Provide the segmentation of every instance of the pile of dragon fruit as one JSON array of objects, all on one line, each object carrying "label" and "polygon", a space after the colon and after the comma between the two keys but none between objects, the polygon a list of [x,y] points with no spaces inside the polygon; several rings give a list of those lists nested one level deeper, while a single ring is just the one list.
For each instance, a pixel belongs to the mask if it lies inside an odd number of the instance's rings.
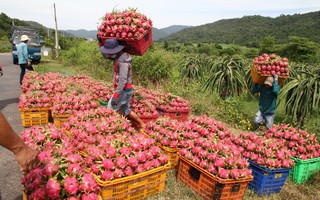
[{"label": "pile of dragon fruit", "polygon": [[[75,112],[93,109],[99,107],[98,99],[107,102],[111,99],[114,89],[112,84],[94,80],[94,79],[87,75],[82,75],[64,76],[58,73],[49,73],[41,74],[36,72],[32,72],[25,75],[22,86],[23,90],[23,93],[20,97],[19,104],[19,108],[29,109],[36,108],[45,108],[50,109],[52,116],[67,116],[71,115]],[[180,97],[174,96],[170,94],[158,92],[154,92],[146,88],[138,87],[134,92],[130,102],[132,110],[139,116],[157,118],[159,115],[157,109],[164,108],[168,110],[181,111],[181,112],[190,110],[188,101]],[[150,96],[154,96],[151,99]]]},{"label": "pile of dragon fruit", "polygon": [[140,38],[140,36],[144,35],[147,31],[151,29],[152,25],[152,21],[145,16],[145,15],[138,12],[137,9],[127,9],[127,10],[105,14],[103,22],[98,26],[98,32],[97,36],[101,38],[106,37],[114,37],[120,39],[132,40]]},{"label": "pile of dragon fruit", "polygon": [[[252,176],[248,160],[270,169],[291,168],[295,165],[292,157],[303,160],[320,157],[320,147],[315,135],[304,130],[300,130],[285,124],[275,125],[260,136],[253,133],[244,132],[238,135],[232,134],[225,124],[207,115],[193,116],[187,121],[179,121],[169,117],[159,116],[156,120],[147,122],[143,133],[134,128],[129,120],[105,106],[99,106],[97,99],[107,101],[111,98],[113,90],[112,85],[96,81],[86,75],[71,76],[67,77],[54,73],[50,73],[42,75],[32,72],[26,75],[22,86],[24,93],[20,96],[19,108],[29,108],[50,107],[52,113],[59,115],[68,114],[69,118],[59,126],[52,124],[44,126],[33,126],[23,131],[22,138],[28,145],[40,151],[39,159],[42,163],[39,167],[23,177],[22,182],[29,199],[96,199],[100,192],[99,181],[110,181],[142,173],[169,164],[169,159],[165,148],[174,149],[178,154],[218,178],[238,180]],[[189,104],[186,100],[173,95],[138,87],[135,92],[132,99],[132,109],[139,114],[147,116],[156,113],[158,108],[189,110]]]}]

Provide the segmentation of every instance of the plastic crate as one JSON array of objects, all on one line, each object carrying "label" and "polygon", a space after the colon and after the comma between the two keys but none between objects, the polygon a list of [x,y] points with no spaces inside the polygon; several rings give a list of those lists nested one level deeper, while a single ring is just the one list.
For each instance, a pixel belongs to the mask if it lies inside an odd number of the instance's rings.
[{"label": "plastic crate", "polygon": [[174,119],[178,121],[187,121],[189,116],[190,110],[182,111],[169,110],[165,110],[160,108],[157,108],[158,111],[160,116],[171,117],[169,118]]},{"label": "plastic crate", "polygon": [[166,178],[166,171],[170,168],[170,164],[166,164],[168,165],[163,166],[144,172],[130,176],[109,181],[103,181],[98,178],[96,178],[97,183],[101,186],[101,195],[103,200],[108,200],[112,199],[121,200],[131,200],[144,199],[148,197],[159,193],[164,190]]},{"label": "plastic crate", "polygon": [[22,121],[22,125],[25,127],[30,127],[34,125],[47,125],[49,120],[49,108],[26,108],[22,109],[19,109]]},{"label": "plastic crate", "polygon": [[23,194],[23,200],[28,200],[28,197],[24,191]]},{"label": "plastic crate", "polygon": [[[24,191],[23,193],[23,200],[28,200],[28,197],[26,193]],[[98,199],[98,200],[102,200],[102,198],[99,194]]]},{"label": "plastic crate", "polygon": [[[179,162],[179,158],[178,153],[180,149],[181,148],[171,148],[163,146],[161,143],[157,142],[156,143],[157,147],[158,146],[165,152],[169,159],[170,164],[170,168],[173,169],[174,169],[178,166]],[[142,130],[139,131],[144,134],[148,137],[151,138],[151,136],[150,136]]]},{"label": "plastic crate", "polygon": [[[139,115],[139,118],[145,123],[151,122],[152,121],[156,121],[158,119],[159,115],[157,112],[156,114],[148,116]],[[133,127],[138,128],[139,126],[135,121],[131,120],[130,120]]]},{"label": "plastic crate", "polygon": [[62,126],[62,123],[68,120],[68,117],[71,115],[69,114],[65,115],[52,115],[53,119],[53,123],[58,126]]},{"label": "plastic crate", "polygon": [[242,178],[238,180],[226,179],[221,179],[215,176],[183,157],[179,156],[180,158],[178,169],[177,181],[180,181],[184,183],[192,189],[202,198],[206,200],[242,200],[246,189],[248,184],[252,179],[252,177]]},{"label": "plastic crate", "polygon": [[311,159],[303,160],[296,158],[292,157],[292,158],[295,162],[295,166],[293,168],[290,172],[289,177],[296,183],[300,184],[305,182],[309,179],[316,173],[319,171],[320,171],[320,157]]},{"label": "plastic crate", "polygon": [[249,161],[249,167],[252,171],[252,175],[254,176],[253,180],[250,182],[248,188],[253,190],[257,192],[258,195],[267,194],[279,193],[285,183],[290,171],[292,168],[271,169],[264,167],[263,167],[256,163],[250,160]]},{"label": "plastic crate", "polygon": [[179,149],[174,149],[162,146],[161,144],[160,147],[161,148],[165,151],[167,156],[168,156],[170,163],[171,170],[172,169],[176,169],[178,167],[179,161],[179,157],[178,155]]},{"label": "plastic crate", "polygon": [[[129,39],[115,38],[118,40],[119,44],[124,46],[124,51],[132,55],[140,56],[144,55],[144,54],[152,44],[153,43],[152,36],[152,28],[151,28],[147,31],[137,39]],[[111,37],[98,37],[99,45],[100,47],[104,45],[106,39],[113,38]]]},{"label": "plastic crate", "polygon": [[[256,66],[254,65],[252,65],[250,73],[251,75],[252,81],[257,84],[264,84],[265,81],[267,77],[272,76],[270,75],[262,75],[261,72],[258,71]],[[281,86],[282,86],[285,81],[288,77],[280,76],[278,78],[278,85]]]}]

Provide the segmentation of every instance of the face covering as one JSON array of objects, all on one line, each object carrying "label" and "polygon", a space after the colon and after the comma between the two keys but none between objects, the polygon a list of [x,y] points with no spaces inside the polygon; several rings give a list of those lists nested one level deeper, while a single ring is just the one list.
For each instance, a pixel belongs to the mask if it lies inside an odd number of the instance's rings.
[{"label": "face covering", "polygon": [[105,56],[109,59],[113,59],[114,60],[117,56],[117,54],[113,54]]}]

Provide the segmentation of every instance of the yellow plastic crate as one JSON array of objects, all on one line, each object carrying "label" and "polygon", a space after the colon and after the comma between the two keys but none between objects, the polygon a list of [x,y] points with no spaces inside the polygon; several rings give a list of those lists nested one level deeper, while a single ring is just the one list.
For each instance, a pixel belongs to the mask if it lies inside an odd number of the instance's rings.
[{"label": "yellow plastic crate", "polygon": [[172,149],[174,148],[169,148],[164,146],[159,143],[156,143],[160,148],[164,150],[166,154],[169,158],[170,165],[171,169],[176,169],[179,163],[179,158],[178,153],[180,149],[178,148]]},{"label": "yellow plastic crate", "polygon": [[[256,65],[253,64],[251,68],[250,74],[251,74],[252,81],[257,84],[264,84],[265,81],[267,77],[272,76],[270,75],[262,75],[261,72],[258,71]],[[285,81],[288,77],[286,76],[279,76],[278,79],[278,85],[281,86],[283,85]]]},{"label": "yellow plastic crate", "polygon": [[[160,147],[165,152],[169,159],[171,169],[173,169],[177,168],[177,167],[179,163],[179,158],[178,153],[180,149],[181,148],[171,148],[163,146],[161,143],[157,142],[156,141],[156,145]],[[150,136],[142,130],[139,131],[148,137],[151,138],[153,137]]]},{"label": "yellow plastic crate", "polygon": [[166,164],[165,166],[161,166],[157,168],[144,172],[130,176],[109,181],[103,181],[96,177],[96,181],[101,188],[101,194],[102,200],[131,200],[144,199],[157,194],[164,190],[166,178],[166,173],[169,168],[170,170],[170,164]]},{"label": "yellow plastic crate", "polygon": [[67,121],[69,116],[71,115],[68,114],[66,115],[52,115],[53,121],[54,124],[58,126],[61,126],[63,122]]},{"label": "yellow plastic crate", "polygon": [[22,108],[24,109],[19,109],[22,121],[22,125],[25,127],[30,127],[34,125],[47,125],[49,120],[49,108]]}]

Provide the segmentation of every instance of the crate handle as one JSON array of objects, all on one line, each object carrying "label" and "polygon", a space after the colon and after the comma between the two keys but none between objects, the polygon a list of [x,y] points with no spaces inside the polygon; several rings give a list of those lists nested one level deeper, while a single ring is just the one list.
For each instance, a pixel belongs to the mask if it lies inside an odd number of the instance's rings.
[{"label": "crate handle", "polygon": [[225,186],[226,185],[218,182],[217,182],[214,189],[214,194],[212,200],[220,200],[221,198],[222,192]]},{"label": "crate handle", "polygon": [[279,173],[275,174],[274,178],[277,179],[282,177],[282,173]]},{"label": "crate handle", "polygon": [[148,33],[144,36],[144,40],[147,41],[149,40],[149,33]]},{"label": "crate handle", "polygon": [[231,189],[231,193],[235,193],[239,192],[241,184],[240,186],[239,182],[238,184],[234,184]]},{"label": "crate handle", "polygon": [[198,181],[200,178],[200,176],[201,172],[197,169],[191,166],[188,172],[189,172],[189,174],[194,180]]}]

